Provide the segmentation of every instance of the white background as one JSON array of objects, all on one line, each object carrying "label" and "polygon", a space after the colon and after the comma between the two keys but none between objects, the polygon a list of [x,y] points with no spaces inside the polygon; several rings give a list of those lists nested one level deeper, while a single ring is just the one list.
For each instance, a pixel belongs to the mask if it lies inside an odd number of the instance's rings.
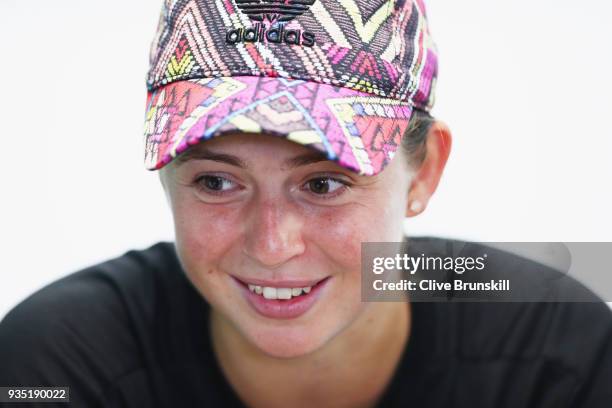
[{"label": "white background", "polygon": [[[612,45],[611,4],[603,0],[462,0],[430,0],[428,4],[432,31],[440,52],[440,77],[435,115],[448,123],[454,134],[453,151],[443,180],[425,215],[406,223],[410,234],[429,234],[485,241],[612,241],[612,130]],[[159,14],[161,0],[45,1],[0,0],[0,171],[2,195],[0,202],[0,316],[38,287],[69,273],[134,248],[144,248],[158,240],[172,240],[172,221],[155,173],[143,170],[142,134],[148,49]],[[610,267],[602,264],[602,273],[609,273]]]}]

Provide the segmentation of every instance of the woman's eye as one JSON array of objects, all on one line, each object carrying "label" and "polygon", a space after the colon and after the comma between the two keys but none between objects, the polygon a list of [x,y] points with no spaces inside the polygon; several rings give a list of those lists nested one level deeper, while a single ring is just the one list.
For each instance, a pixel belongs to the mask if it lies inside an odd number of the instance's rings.
[{"label": "woman's eye", "polygon": [[197,180],[198,184],[203,188],[210,191],[218,192],[222,192],[230,190],[234,187],[236,183],[226,178],[219,176],[210,175],[206,175],[201,177]]},{"label": "woman's eye", "polygon": [[308,189],[312,192],[318,195],[325,195],[332,194],[336,193],[346,187],[346,184],[339,180],[327,177],[321,177],[312,179],[307,182]]}]

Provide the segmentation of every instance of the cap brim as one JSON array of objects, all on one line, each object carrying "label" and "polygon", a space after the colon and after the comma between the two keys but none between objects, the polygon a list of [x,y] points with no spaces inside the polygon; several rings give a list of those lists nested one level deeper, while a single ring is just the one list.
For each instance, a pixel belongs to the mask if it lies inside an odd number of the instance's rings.
[{"label": "cap brim", "polygon": [[379,173],[393,157],[408,126],[413,109],[409,103],[347,88],[307,81],[274,77],[241,76],[194,79],[171,83],[148,94],[145,133],[145,165],[148,170],[160,169],[191,146],[205,140],[231,132],[264,133],[279,136],[321,152],[344,167],[364,175],[373,175]]}]

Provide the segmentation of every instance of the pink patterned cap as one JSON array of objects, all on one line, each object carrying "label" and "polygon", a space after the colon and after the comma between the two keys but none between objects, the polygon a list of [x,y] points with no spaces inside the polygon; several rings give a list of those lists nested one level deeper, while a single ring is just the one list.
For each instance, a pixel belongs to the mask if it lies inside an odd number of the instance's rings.
[{"label": "pink patterned cap", "polygon": [[149,170],[160,169],[193,144],[230,132],[266,133],[279,136],[322,152],[330,159],[360,174],[371,175],[379,173],[391,159],[398,148],[414,109],[429,111],[433,105],[437,68],[436,48],[429,33],[423,0],[165,0],[157,33],[151,47],[150,68],[147,78],[148,91],[145,133],[145,164]]}]

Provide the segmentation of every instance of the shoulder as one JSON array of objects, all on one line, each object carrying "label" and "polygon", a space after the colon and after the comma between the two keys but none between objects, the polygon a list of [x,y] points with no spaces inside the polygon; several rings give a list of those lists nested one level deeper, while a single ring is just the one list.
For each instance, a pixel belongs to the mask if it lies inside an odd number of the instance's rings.
[{"label": "shoulder", "polygon": [[175,261],[172,244],[161,243],[141,251],[130,251],[121,256],[71,274],[48,285],[34,293],[11,310],[0,323],[0,384],[30,386],[53,385],[60,386],[73,385],[81,395],[86,395],[91,402],[115,379],[130,372],[141,364],[136,324],[146,324],[147,320],[152,318],[155,288],[158,283],[158,270]]},{"label": "shoulder", "polygon": [[[524,285],[525,290],[509,301],[463,302],[449,302],[452,315],[460,323],[475,329],[471,334],[473,351],[482,354],[483,350],[494,348],[501,353],[500,342],[507,346],[511,340],[523,335],[530,339],[515,350],[505,349],[505,353],[519,353],[526,355],[537,350],[546,349],[560,344],[558,340],[563,339],[565,344],[573,338],[576,346],[601,339],[609,339],[612,334],[612,312],[608,306],[589,289],[575,279],[553,268],[518,255],[475,242],[425,237],[417,237],[409,241],[419,253],[440,254],[467,257],[475,257],[488,254],[486,271],[486,279],[498,279],[512,277],[512,284]],[[463,275],[465,280],[470,280],[467,272]],[[480,337],[482,342],[472,341]],[[586,333],[592,335],[585,338]]]},{"label": "shoulder", "polygon": [[548,389],[549,395],[564,394],[568,399],[562,406],[571,406],[571,400],[582,407],[599,406],[612,398],[612,390],[604,383],[612,377],[612,312],[606,304],[581,283],[546,265],[478,243],[427,237],[414,239],[415,246],[424,251],[436,248],[437,253],[450,251],[465,256],[476,256],[488,252],[491,264],[487,271],[498,277],[513,275],[527,284],[529,298],[541,301],[483,302],[452,302],[436,304],[438,328],[448,341],[439,348],[447,355],[452,355],[473,373],[489,370],[489,382],[494,381],[503,366],[514,372],[512,380],[504,379],[506,386],[522,383],[524,387],[541,387],[532,392],[541,393]]}]

